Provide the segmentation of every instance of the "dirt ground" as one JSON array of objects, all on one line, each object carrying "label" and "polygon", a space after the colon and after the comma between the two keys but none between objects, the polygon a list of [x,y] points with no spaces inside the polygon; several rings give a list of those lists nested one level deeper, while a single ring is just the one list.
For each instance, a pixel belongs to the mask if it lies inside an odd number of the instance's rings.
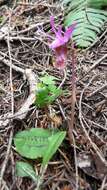
[{"label": "dirt ground", "polygon": [[[0,82],[0,171],[1,169],[0,182],[0,190],[32,190],[37,186],[33,181],[26,177],[25,178],[17,177],[15,173],[15,163],[19,160],[27,160],[21,157],[15,150],[13,140],[14,135],[19,131],[36,127],[47,128],[51,128],[51,122],[43,109],[37,109],[32,103],[29,107],[22,119],[17,115],[30,94],[29,82],[22,72],[30,68],[37,78],[45,72],[58,78],[58,86],[62,80],[62,75],[59,70],[53,67],[52,53],[49,48],[45,36],[39,33],[37,28],[42,27],[46,33],[51,33],[50,28],[50,15],[54,15],[56,19],[56,25],[63,22],[63,10],[58,0],[54,1],[54,0],[41,1],[33,0],[29,2],[23,0],[19,3],[14,1],[0,1]],[[107,25],[105,25],[104,35],[94,44],[89,48],[82,50],[76,47],[77,63],[77,82],[75,115],[75,119],[73,133],[73,137],[72,145],[69,141],[69,137],[68,134],[62,145],[49,163],[48,168],[45,174],[42,189],[47,190],[107,190]],[[52,123],[53,127],[68,131],[67,118],[69,118],[71,113],[71,95],[72,89],[71,78],[72,74],[71,43],[70,41],[68,47],[69,51],[67,67],[67,77],[62,88],[68,91],[67,96],[62,96],[50,106],[52,110],[55,114],[55,117]],[[34,164],[39,170],[40,166],[38,161],[29,160],[29,162]],[[12,69],[10,66],[12,63],[15,67]],[[21,72],[16,68],[22,68]]]}]

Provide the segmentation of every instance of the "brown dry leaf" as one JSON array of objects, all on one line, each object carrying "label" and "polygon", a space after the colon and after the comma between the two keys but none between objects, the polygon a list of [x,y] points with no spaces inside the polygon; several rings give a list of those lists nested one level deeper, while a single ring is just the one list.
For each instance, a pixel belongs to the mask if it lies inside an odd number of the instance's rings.
[{"label": "brown dry leaf", "polygon": [[107,166],[105,166],[105,165],[98,156],[97,154],[92,154],[85,152],[81,152],[83,153],[79,153],[77,157],[77,164],[79,168],[83,170],[83,172],[90,176],[94,177],[96,179],[101,179],[101,180],[103,179],[106,174],[107,176]]},{"label": "brown dry leaf", "polygon": [[107,167],[101,160],[96,153],[95,155],[94,153],[93,158],[95,163],[96,169],[96,174],[98,178],[103,179],[106,174],[107,176]]},{"label": "brown dry leaf", "polygon": [[95,165],[93,158],[91,154],[86,152],[81,152],[83,153],[79,153],[77,157],[77,166],[85,172],[83,173],[87,173],[86,174],[95,178],[97,178],[96,171],[96,169],[94,165]]},{"label": "brown dry leaf", "polygon": [[66,185],[60,190],[74,190],[70,185]]},{"label": "brown dry leaf", "polygon": [[60,116],[54,115],[50,117],[52,118],[51,119],[54,124],[56,128],[60,126],[61,124],[62,126],[62,118]]}]

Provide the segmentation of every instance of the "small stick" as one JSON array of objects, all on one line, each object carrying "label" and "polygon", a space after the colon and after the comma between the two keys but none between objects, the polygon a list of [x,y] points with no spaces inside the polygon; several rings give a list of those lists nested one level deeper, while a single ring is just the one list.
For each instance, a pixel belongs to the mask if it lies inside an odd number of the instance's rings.
[{"label": "small stick", "polygon": [[87,74],[89,73],[97,66],[107,57],[107,54],[104,54],[101,58],[96,61],[95,62],[89,69],[83,76],[84,77],[82,77],[78,80],[84,79]]},{"label": "small stick", "polygon": [[11,111],[13,116],[14,112],[14,95],[13,88],[13,84],[12,77],[13,79],[12,72],[12,59],[11,52],[10,39],[10,31],[11,17],[11,13],[9,19],[8,30],[7,43],[9,56],[10,70],[10,82],[11,96]]},{"label": "small stick", "polygon": [[13,136],[13,131],[12,129],[10,133],[9,140],[6,154],[3,164],[3,165],[1,169],[0,176],[0,188],[2,184],[2,181],[6,167],[8,160],[11,147]]},{"label": "small stick", "polygon": [[62,81],[58,87],[60,89],[63,85],[65,82],[67,75],[67,73],[65,69],[64,68],[63,74],[64,76]]},{"label": "small stick", "polygon": [[106,35],[107,31],[107,29],[106,29],[99,38],[96,39],[91,45],[92,46],[89,46],[86,50],[88,51],[89,50],[97,43]]},{"label": "small stick", "polygon": [[84,122],[86,125],[86,123],[82,114],[82,101],[83,95],[85,91],[96,77],[98,76],[96,75],[95,75],[84,88],[81,93],[79,103],[79,117],[80,123],[87,138],[95,151],[101,160],[105,165],[106,166],[107,166],[107,162],[103,156],[102,155],[102,154],[97,146],[91,139],[84,125]]},{"label": "small stick", "polygon": [[97,93],[101,91],[105,88],[107,88],[107,83],[105,84],[93,92],[86,97],[89,98]]}]

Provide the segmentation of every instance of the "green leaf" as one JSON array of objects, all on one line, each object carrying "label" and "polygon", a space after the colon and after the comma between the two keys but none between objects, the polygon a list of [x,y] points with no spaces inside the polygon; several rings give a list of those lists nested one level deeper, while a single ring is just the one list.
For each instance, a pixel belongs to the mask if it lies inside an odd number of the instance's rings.
[{"label": "green leaf", "polygon": [[37,178],[39,177],[37,177],[33,168],[30,164],[25,162],[19,161],[20,162],[16,162],[16,172],[17,176],[24,177],[29,177],[33,179],[35,181],[37,181]]},{"label": "green leaf", "polygon": [[16,147],[16,151],[21,155],[27,158],[34,159],[39,157],[43,157],[46,151],[49,144],[49,138],[52,134],[52,132],[51,131],[39,128],[32,128],[34,129],[26,130],[25,130],[21,132],[17,133],[14,139],[14,143]]},{"label": "green leaf", "polygon": [[[43,165],[46,165],[53,155],[55,153],[62,142],[66,134],[66,132],[55,132],[53,133],[52,131],[45,129],[46,130],[39,128],[34,128],[36,129],[27,130],[17,133],[14,139],[14,143],[16,147],[16,151],[21,155],[27,158],[34,159],[39,158],[37,157],[42,157],[43,159]],[[17,170],[19,175],[23,177],[26,175],[26,172],[25,172],[28,165],[26,164],[28,163],[18,162]],[[29,166],[27,172],[28,175],[30,169],[32,169],[30,165]],[[33,171],[32,173],[34,174]]]},{"label": "green leaf", "polygon": [[48,101],[50,105],[53,101],[56,101],[54,100],[62,94],[62,90],[58,88],[57,89],[56,87],[55,92],[53,88],[52,92],[49,93],[53,93],[51,95],[47,97],[47,101]]},{"label": "green leaf", "polygon": [[40,80],[43,82],[38,84],[38,89],[36,93],[36,98],[35,102],[36,106],[40,107],[44,107],[52,103],[53,103],[53,100],[54,102],[56,98],[62,94],[62,90],[56,87],[55,85],[55,81],[54,81],[56,78],[52,76],[48,75],[45,76],[40,78]]},{"label": "green leaf", "polygon": [[37,91],[36,96],[35,104],[39,107],[43,107],[48,104],[47,99],[47,98],[49,94],[49,88],[48,90],[47,86],[41,85],[41,87],[39,87]]},{"label": "green leaf", "polygon": [[66,132],[57,132],[57,133],[53,135],[50,137],[49,138],[49,145],[45,154],[43,158],[43,160],[42,165],[45,166],[49,161],[53,155],[57,150],[59,146],[60,146],[66,135]]},{"label": "green leaf", "polygon": [[102,7],[106,7],[107,5],[107,0],[89,0],[89,6],[97,9],[102,9]]},{"label": "green leaf", "polygon": [[107,20],[107,11],[103,10],[102,9],[103,6],[107,6],[107,0],[68,0],[62,0],[63,4],[66,5],[66,12],[65,21],[64,23],[66,27],[70,26],[73,23],[77,23],[77,24],[76,28],[73,33],[73,39],[78,47],[87,47],[91,45],[97,38],[97,37],[101,32],[103,30],[104,24]]},{"label": "green leaf", "polygon": [[72,9],[71,8],[73,9],[77,7],[80,7],[80,5],[84,6],[87,7],[85,6],[99,9],[103,9],[102,8],[107,6],[107,0],[75,0],[77,1],[71,0],[61,0],[62,4],[68,6],[66,5],[70,6],[68,8]]},{"label": "green leaf", "polygon": [[55,84],[55,81],[57,78],[53,76],[49,75],[46,75],[42,77],[41,76],[40,81],[41,81],[45,84],[49,85],[54,84]]}]

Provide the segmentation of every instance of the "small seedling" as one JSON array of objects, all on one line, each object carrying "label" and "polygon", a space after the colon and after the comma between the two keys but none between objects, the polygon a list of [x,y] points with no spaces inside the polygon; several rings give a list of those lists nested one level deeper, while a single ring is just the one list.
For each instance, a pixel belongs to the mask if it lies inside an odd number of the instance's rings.
[{"label": "small seedling", "polygon": [[57,78],[54,77],[49,75],[45,75],[45,76],[40,78],[40,82],[38,84],[38,89],[36,95],[35,105],[38,107],[43,107],[48,106],[48,105],[53,103],[62,93],[62,90],[57,87],[56,88],[55,81]]}]

